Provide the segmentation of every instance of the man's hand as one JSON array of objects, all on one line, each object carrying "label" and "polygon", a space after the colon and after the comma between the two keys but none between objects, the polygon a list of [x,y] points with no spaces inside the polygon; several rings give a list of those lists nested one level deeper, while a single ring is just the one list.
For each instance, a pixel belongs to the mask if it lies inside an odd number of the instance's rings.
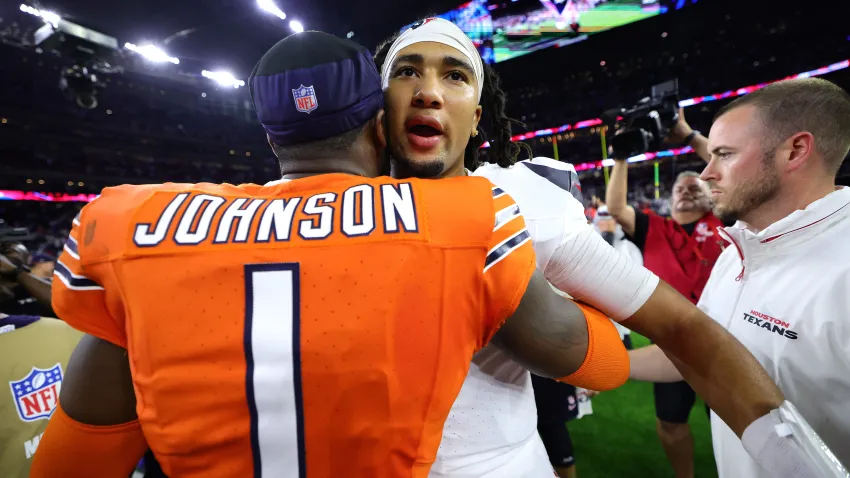
[{"label": "man's hand", "polygon": [[[683,146],[689,135],[695,131],[690,126],[686,121],[683,108],[679,108],[679,113],[677,122],[673,127],[668,135],[665,139],[666,142],[676,146]],[[700,134],[696,134],[689,142],[686,146],[691,146],[696,154],[705,161],[709,162],[711,158],[708,149],[708,139]]]},{"label": "man's hand", "polygon": [[677,145],[682,145],[686,139],[693,131],[691,127],[686,121],[683,108],[679,108],[678,119],[668,135],[664,140],[668,143]]}]

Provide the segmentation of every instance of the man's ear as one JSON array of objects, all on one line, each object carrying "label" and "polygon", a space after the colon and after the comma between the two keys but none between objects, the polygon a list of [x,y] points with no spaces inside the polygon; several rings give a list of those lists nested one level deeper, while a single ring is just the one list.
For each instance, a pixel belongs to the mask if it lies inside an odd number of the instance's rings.
[{"label": "man's ear", "polygon": [[376,138],[378,146],[382,149],[387,149],[387,127],[385,110],[381,109],[375,116],[375,130]]},{"label": "man's ear", "polygon": [[786,164],[784,166],[789,171],[793,171],[802,167],[816,151],[815,148],[815,140],[813,136],[810,132],[803,131],[792,136],[785,142],[784,147],[785,158],[783,158]]},{"label": "man's ear", "polygon": [[478,126],[482,117],[483,111],[483,107],[480,105],[478,105],[474,113],[474,117],[472,127],[473,125],[473,132],[478,131]]}]

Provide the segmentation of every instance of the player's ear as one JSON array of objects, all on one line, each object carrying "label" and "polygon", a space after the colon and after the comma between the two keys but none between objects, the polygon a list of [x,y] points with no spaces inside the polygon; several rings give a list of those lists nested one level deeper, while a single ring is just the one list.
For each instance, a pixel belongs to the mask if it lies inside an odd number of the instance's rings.
[{"label": "player's ear", "polygon": [[478,128],[483,112],[483,109],[481,105],[478,105],[474,112],[473,122],[472,127],[472,131],[477,133],[479,131]]},{"label": "player's ear", "polygon": [[375,137],[377,144],[381,150],[385,150],[387,146],[387,140],[386,133],[387,127],[385,110],[381,108],[374,118],[375,122]]}]

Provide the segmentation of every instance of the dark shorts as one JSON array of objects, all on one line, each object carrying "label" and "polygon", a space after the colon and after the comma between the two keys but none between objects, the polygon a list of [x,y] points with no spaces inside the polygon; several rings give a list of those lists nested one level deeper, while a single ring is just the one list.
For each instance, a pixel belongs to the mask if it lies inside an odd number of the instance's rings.
[{"label": "dark shorts", "polygon": [[534,389],[538,415],[537,429],[543,442],[552,465],[556,467],[569,467],[575,463],[571,438],[566,426],[567,422],[578,417],[578,403],[575,387],[553,380],[532,375],[532,382]]},{"label": "dark shorts", "polygon": [[654,383],[654,395],[656,415],[659,420],[670,423],[681,424],[687,423],[691,411],[696,401],[696,395],[694,391],[685,381],[670,383]]}]

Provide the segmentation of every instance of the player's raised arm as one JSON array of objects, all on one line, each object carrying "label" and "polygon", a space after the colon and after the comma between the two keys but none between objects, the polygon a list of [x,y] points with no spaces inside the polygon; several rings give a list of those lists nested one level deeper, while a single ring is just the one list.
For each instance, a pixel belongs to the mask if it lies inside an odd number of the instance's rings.
[{"label": "player's raised arm", "polygon": [[79,343],[70,360],[56,409],[41,440],[29,475],[34,478],[71,477],[128,477],[148,447],[135,413],[135,397],[132,385],[124,331],[112,314],[108,302],[104,270],[88,264],[84,237],[89,241],[95,241],[94,221],[86,218],[89,205],[74,221],[70,236],[56,266],[52,292],[53,306],[59,317],[72,326],[88,334]]},{"label": "player's raised arm", "polygon": [[621,385],[628,378],[628,355],[613,324],[596,310],[561,297],[551,287],[541,273],[535,271],[536,263],[529,232],[514,200],[499,188],[493,188],[495,216],[494,227],[484,268],[485,304],[491,327],[485,340],[495,328],[502,324],[492,341],[520,363],[539,375],[563,380],[575,385],[596,390],[607,390]]},{"label": "player's raised arm", "polygon": [[626,235],[631,236],[635,234],[636,223],[637,222],[635,209],[627,203],[628,178],[628,163],[625,161],[616,161],[612,168],[610,180],[606,190],[606,203],[609,213],[621,226]]}]

